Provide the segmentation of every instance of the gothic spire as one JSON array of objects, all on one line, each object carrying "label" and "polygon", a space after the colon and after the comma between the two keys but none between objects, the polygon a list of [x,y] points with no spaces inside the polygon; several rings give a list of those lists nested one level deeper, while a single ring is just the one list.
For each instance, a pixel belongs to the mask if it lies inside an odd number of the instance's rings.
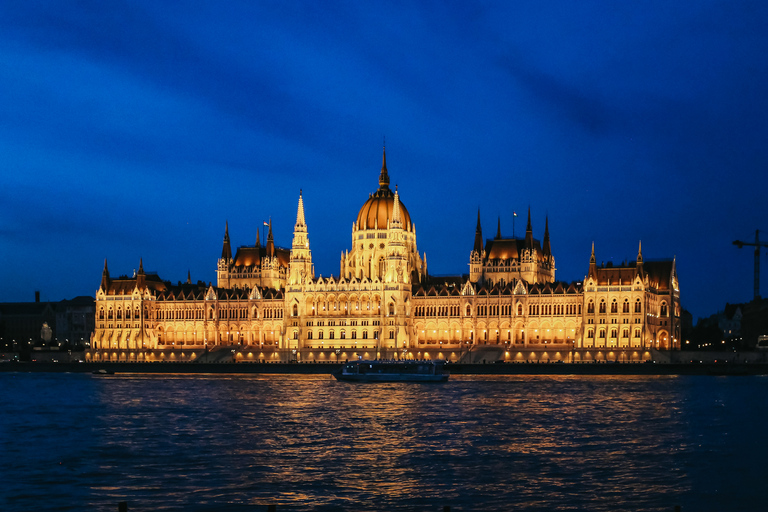
[{"label": "gothic spire", "polygon": [[592,242],[592,247],[590,260],[589,267],[589,271],[588,276],[592,277],[596,277],[596,264],[595,251],[594,242]]},{"label": "gothic spire", "polygon": [[144,274],[143,263],[143,258],[140,257],[140,263],[138,271],[138,274],[142,275]]},{"label": "gothic spire", "polygon": [[642,247],[641,242],[640,240],[639,245],[636,265],[637,273],[641,278],[644,276],[643,268],[643,264]]},{"label": "gothic spire", "polygon": [[101,284],[101,288],[105,291],[108,289],[110,281],[110,277],[107,264],[107,259],[105,258],[104,268],[103,268]]},{"label": "gothic spire", "polygon": [[397,185],[394,197],[394,203],[393,210],[392,219],[390,227],[402,228],[401,211],[399,198],[399,194],[397,190]]},{"label": "gothic spire", "polygon": [[270,216],[268,231],[268,236],[266,248],[268,257],[274,257],[275,253],[273,236],[271,218]]},{"label": "gothic spire", "polygon": [[543,241],[543,245],[542,249],[545,256],[550,256],[551,252],[550,239],[548,227],[548,215],[545,219],[545,229]]},{"label": "gothic spire", "polygon": [[500,216],[498,217],[497,230],[496,239],[500,239],[502,238],[501,235],[500,220]]},{"label": "gothic spire", "polygon": [[386,162],[386,149],[384,145],[383,152],[383,160],[382,167],[379,179],[380,189],[389,189],[389,184],[390,182],[387,169]]},{"label": "gothic spire", "polygon": [[530,205],[528,211],[528,215],[526,231],[525,243],[525,247],[530,250],[533,250],[533,242],[532,227],[531,220]]},{"label": "gothic spire", "polygon": [[302,195],[302,191],[300,188],[300,194],[298,204],[297,213],[297,217],[295,229],[304,228],[305,231],[306,229],[305,216],[304,212],[304,208]]},{"label": "gothic spire", "polygon": [[257,248],[260,247],[260,229],[257,229],[256,245],[255,245]]},{"label": "gothic spire", "polygon": [[221,257],[222,260],[228,261],[232,259],[231,247],[230,242],[228,231],[228,221],[226,221],[225,226],[225,232]]},{"label": "gothic spire", "polygon": [[478,207],[477,224],[473,251],[477,252],[478,254],[482,254],[483,246],[482,230],[481,226],[480,215],[480,211]]}]

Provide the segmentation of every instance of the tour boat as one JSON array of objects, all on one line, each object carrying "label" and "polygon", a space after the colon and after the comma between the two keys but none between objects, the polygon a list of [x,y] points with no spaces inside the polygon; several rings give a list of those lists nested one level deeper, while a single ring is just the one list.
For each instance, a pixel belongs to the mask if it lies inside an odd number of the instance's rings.
[{"label": "tour boat", "polygon": [[345,364],[340,370],[333,373],[334,377],[340,381],[363,382],[444,382],[448,380],[450,373],[444,369],[444,361],[418,361],[414,360],[398,361],[371,361],[361,360]]}]

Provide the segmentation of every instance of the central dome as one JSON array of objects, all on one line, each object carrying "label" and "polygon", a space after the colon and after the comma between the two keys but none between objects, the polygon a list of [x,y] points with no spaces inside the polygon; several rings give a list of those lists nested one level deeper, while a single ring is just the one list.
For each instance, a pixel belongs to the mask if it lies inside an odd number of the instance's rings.
[{"label": "central dome", "polygon": [[[374,229],[387,229],[388,222],[392,219],[394,204],[394,194],[389,187],[389,178],[386,166],[386,154],[384,151],[382,168],[379,180],[379,189],[371,195],[361,208],[357,217],[356,226],[357,230]],[[401,220],[406,231],[411,231],[411,221],[410,216],[401,199],[400,204]]]}]

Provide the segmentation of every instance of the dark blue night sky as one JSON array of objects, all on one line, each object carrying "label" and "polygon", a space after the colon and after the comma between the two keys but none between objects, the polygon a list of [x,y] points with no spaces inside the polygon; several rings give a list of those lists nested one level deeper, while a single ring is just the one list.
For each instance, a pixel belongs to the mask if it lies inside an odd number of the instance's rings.
[{"label": "dark blue night sky", "polygon": [[[131,274],[143,257],[144,268],[170,280],[214,281],[226,220],[234,246],[255,243],[257,229],[271,217],[277,245],[290,246],[300,188],[303,193],[316,274],[338,275],[340,251],[350,248],[352,224],[363,201],[376,189],[385,135],[389,174],[416,226],[419,251],[427,253],[430,274],[466,273],[479,207],[486,237],[494,236],[499,215],[504,235],[512,235],[513,211],[517,211],[516,235],[524,234],[526,211],[531,208],[534,235],[541,239],[547,214],[559,280],[580,281],[586,273],[593,240],[598,263],[634,259],[641,239],[645,259],[677,257],[683,305],[696,317],[714,313],[726,303],[752,299],[753,252],[730,244],[735,239],[754,240],[755,229],[768,229],[768,29],[768,2],[668,2],[485,2],[448,7],[445,2],[59,2],[44,0],[0,4],[0,283],[0,301],[30,301],[38,289],[46,301],[96,293],[105,257],[113,275]],[[768,274],[760,290],[768,296]]]}]

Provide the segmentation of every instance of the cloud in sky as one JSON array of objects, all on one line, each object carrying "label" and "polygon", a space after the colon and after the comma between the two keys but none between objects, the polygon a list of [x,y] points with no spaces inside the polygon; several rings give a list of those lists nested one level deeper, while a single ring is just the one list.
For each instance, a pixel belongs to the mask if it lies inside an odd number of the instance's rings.
[{"label": "cloud in sky", "polygon": [[367,195],[376,188],[382,139],[386,136],[390,174],[417,225],[419,250],[427,252],[432,274],[466,272],[478,206],[488,235],[495,232],[496,217],[501,215],[503,232],[511,235],[512,211],[532,210],[535,235],[540,238],[548,215],[560,280],[580,280],[586,272],[591,242],[595,241],[598,260],[633,258],[641,238],[646,258],[677,256],[684,306],[701,316],[751,296],[752,257],[729,242],[754,236],[754,229],[768,228],[766,208],[768,35],[763,26],[768,7],[761,2],[700,2],[693,6],[666,2],[490,2],[453,6],[435,2],[363,3],[207,2],[185,3],[35,1],[0,5],[0,83],[4,95],[0,104],[0,250],[4,284],[0,300],[28,300],[37,288],[50,300],[95,293],[105,255],[114,274],[130,273],[140,258],[164,278],[212,280],[226,220],[235,245],[252,243],[263,220],[272,217],[278,245],[290,245],[298,191],[302,187],[317,273],[338,273],[338,253],[349,247],[350,227]]}]

